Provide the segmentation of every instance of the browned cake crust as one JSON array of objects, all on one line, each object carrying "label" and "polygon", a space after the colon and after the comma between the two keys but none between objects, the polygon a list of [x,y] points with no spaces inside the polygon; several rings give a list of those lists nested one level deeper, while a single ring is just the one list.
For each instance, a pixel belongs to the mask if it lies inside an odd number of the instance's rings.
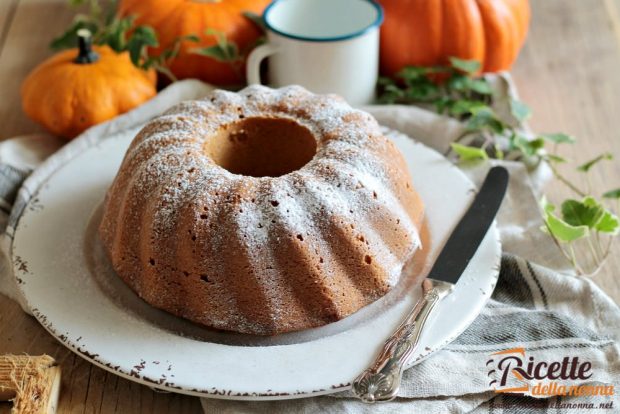
[{"label": "browned cake crust", "polygon": [[203,100],[181,103],[145,126],[132,143],[105,200],[99,235],[116,272],[140,297],[153,306],[210,327],[251,334],[269,335],[320,326],[344,318],[381,297],[397,282],[403,265],[420,245],[418,233],[423,214],[422,202],[413,188],[404,159],[392,142],[383,136],[376,121],[366,113],[351,108],[338,97],[314,95],[297,86],[273,90],[253,85],[238,93],[216,91]]}]

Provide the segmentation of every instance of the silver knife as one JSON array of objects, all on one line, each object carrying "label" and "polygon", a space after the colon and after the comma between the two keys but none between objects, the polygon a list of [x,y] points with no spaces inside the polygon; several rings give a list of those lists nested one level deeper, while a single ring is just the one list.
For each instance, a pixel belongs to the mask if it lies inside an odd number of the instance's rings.
[{"label": "silver knife", "polygon": [[479,191],[470,206],[453,231],[434,264],[426,279],[422,283],[423,295],[396,331],[385,343],[375,362],[353,381],[352,388],[354,394],[364,402],[388,401],[395,398],[399,389],[403,370],[410,356],[415,349],[429,316],[438,302],[450,293],[474,255],[492,223],[506,193],[509,175],[505,168],[497,166],[490,169]]}]

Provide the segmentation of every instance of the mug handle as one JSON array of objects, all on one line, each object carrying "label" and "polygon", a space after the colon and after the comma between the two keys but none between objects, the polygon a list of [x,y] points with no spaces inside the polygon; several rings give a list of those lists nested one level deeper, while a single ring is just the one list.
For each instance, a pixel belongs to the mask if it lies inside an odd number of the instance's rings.
[{"label": "mug handle", "polygon": [[246,76],[248,84],[261,84],[260,75],[260,64],[262,60],[271,55],[277,52],[277,48],[271,44],[267,43],[253,49],[249,55],[247,60],[246,69]]}]

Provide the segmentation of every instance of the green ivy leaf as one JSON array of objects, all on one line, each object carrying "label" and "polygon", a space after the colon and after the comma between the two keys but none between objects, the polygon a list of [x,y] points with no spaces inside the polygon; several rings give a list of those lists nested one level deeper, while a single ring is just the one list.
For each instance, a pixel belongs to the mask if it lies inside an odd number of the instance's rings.
[{"label": "green ivy leaf", "polygon": [[448,79],[447,84],[448,89],[459,92],[467,92],[471,89],[470,86],[470,82],[471,78],[466,75],[459,73],[454,74]]},{"label": "green ivy leaf", "polygon": [[421,82],[408,90],[406,94],[406,98],[414,100],[419,100],[424,102],[428,102],[434,99],[436,99],[439,93],[439,89],[436,84],[429,83],[425,83]]},{"label": "green ivy leaf", "polygon": [[458,100],[456,101],[450,100],[451,104],[448,105],[450,110],[450,114],[457,117],[471,114],[479,110],[482,110],[489,107],[479,101],[465,100]]},{"label": "green ivy leaf", "polygon": [[603,195],[604,198],[616,199],[620,199],[620,188],[619,188],[612,190],[605,193]]},{"label": "green ivy leaf", "polygon": [[458,155],[461,161],[465,161],[484,160],[488,159],[488,155],[482,148],[467,146],[457,143],[451,143],[451,147],[454,152]]},{"label": "green ivy leaf", "polygon": [[252,12],[246,11],[242,13],[244,17],[245,17],[251,21],[264,32],[268,31],[266,25],[262,16]]},{"label": "green ivy leaf", "polygon": [[463,74],[459,72],[451,75],[447,82],[447,89],[450,90],[466,94],[466,95],[475,92],[481,95],[489,95],[493,92],[487,81],[483,78],[473,78],[468,75]]},{"label": "green ivy leaf", "polygon": [[563,242],[572,242],[588,235],[588,228],[585,226],[577,226],[579,227],[572,226],[563,221],[556,216],[548,213],[544,219],[548,229],[554,237]]},{"label": "green ivy leaf", "polygon": [[471,90],[478,93],[482,95],[491,95],[492,93],[492,89],[490,85],[486,79],[482,78],[478,79],[471,79],[469,86]]},{"label": "green ivy leaf", "polygon": [[566,200],[562,205],[562,217],[564,221],[573,226],[585,226],[596,231],[612,234],[617,234],[620,224],[617,216],[607,209],[599,202],[591,196],[586,196],[582,201],[572,200]]},{"label": "green ivy leaf", "polygon": [[540,156],[544,155],[544,148],[545,142],[542,138],[538,138],[531,140],[524,136],[519,134],[514,134],[512,144],[521,151],[524,155],[532,157],[533,156]]},{"label": "green ivy leaf", "polygon": [[198,55],[209,57],[221,62],[225,62],[229,61],[229,56],[227,50],[223,49],[218,45],[213,45],[213,46],[202,48],[193,49],[193,53],[200,54]]},{"label": "green ivy leaf", "polygon": [[583,199],[583,204],[589,208],[599,208],[602,210],[602,214],[598,221],[595,222],[592,227],[593,228],[598,231],[609,233],[616,233],[618,229],[618,218],[610,211],[604,207],[601,203],[596,200],[591,196],[588,196]]},{"label": "green ivy leaf", "polygon": [[551,233],[557,240],[564,242],[572,242],[588,235],[588,226],[574,226],[557,217],[553,212],[556,207],[546,201],[545,197],[541,201],[541,206],[543,210],[544,217],[544,221],[546,225],[544,229]]},{"label": "green ivy leaf", "polygon": [[191,42],[196,43],[200,42],[200,38],[198,35],[194,34],[189,34],[187,35],[181,36],[176,39],[179,41],[187,41]]},{"label": "green ivy leaf", "polygon": [[544,213],[551,213],[555,211],[556,207],[556,206],[549,202],[545,196],[543,196],[540,201],[540,205]]},{"label": "green ivy leaf", "polygon": [[562,133],[552,133],[548,134],[544,134],[538,135],[545,140],[556,144],[569,143],[571,144],[576,142],[575,138],[572,136]]},{"label": "green ivy leaf", "polygon": [[451,67],[457,70],[466,73],[464,74],[472,75],[478,72],[481,68],[481,62],[474,60],[466,60],[454,57],[450,57],[449,60]]},{"label": "green ivy leaf", "polygon": [[517,121],[522,122],[526,120],[531,117],[531,109],[525,104],[519,100],[511,99],[510,104],[511,112]]},{"label": "green ivy leaf", "polygon": [[131,60],[134,65],[140,66],[140,61],[142,56],[145,55],[145,48],[150,47],[156,47],[159,45],[156,33],[152,27],[148,26],[138,26],[134,31],[127,42],[127,50],[129,51]]},{"label": "green ivy leaf", "polygon": [[383,92],[379,99],[379,103],[392,104],[396,103],[404,98],[405,92],[394,84],[392,80],[387,78],[383,78],[384,80],[383,88]]},{"label": "green ivy leaf", "polygon": [[593,229],[603,216],[605,211],[592,197],[587,197],[582,201],[570,199],[563,202],[561,206],[562,218],[565,222],[573,226],[586,226]]},{"label": "green ivy leaf", "polygon": [[607,233],[611,235],[617,235],[620,229],[620,222],[617,216],[610,212],[609,210],[605,210],[604,214],[597,224],[596,223],[595,229],[600,232]]},{"label": "green ivy leaf", "polygon": [[102,33],[102,43],[105,43],[117,52],[121,52],[127,50],[127,36],[129,31],[132,27],[135,19],[133,15],[125,18],[114,18],[110,24]]},{"label": "green ivy leaf", "polygon": [[168,60],[173,58],[177,56],[180,50],[180,44],[185,41],[193,43],[197,43],[201,40],[197,35],[193,34],[188,34],[190,35],[178,36],[174,41],[172,46],[162,51],[157,60],[163,63],[167,62]]},{"label": "green ivy leaf", "polygon": [[476,131],[486,129],[498,134],[503,132],[505,128],[505,125],[488,105],[480,105],[480,106],[471,110],[471,116],[466,125],[466,129],[470,131]]},{"label": "green ivy leaf", "polygon": [[554,154],[547,154],[546,157],[547,157],[547,161],[559,163],[564,163],[568,161],[564,158]]},{"label": "green ivy leaf", "polygon": [[214,36],[216,40],[216,44],[208,47],[192,49],[192,52],[200,55],[210,57],[221,62],[237,62],[242,59],[239,53],[238,47],[235,43],[228,40],[225,33],[214,29],[206,29],[205,34],[209,36]]},{"label": "green ivy leaf", "polygon": [[610,153],[604,153],[587,162],[583,164],[578,167],[577,168],[578,171],[586,173],[595,165],[601,161],[606,160],[612,160],[614,156]]},{"label": "green ivy leaf", "polygon": [[435,99],[433,103],[435,107],[436,112],[440,114],[443,114],[452,110],[456,103],[453,99],[447,96],[441,96],[436,99]]},{"label": "green ivy leaf", "polygon": [[428,78],[428,74],[431,73],[431,69],[426,67],[406,66],[397,73],[397,77],[402,79],[405,81],[417,80],[421,79],[427,82],[431,82]]}]

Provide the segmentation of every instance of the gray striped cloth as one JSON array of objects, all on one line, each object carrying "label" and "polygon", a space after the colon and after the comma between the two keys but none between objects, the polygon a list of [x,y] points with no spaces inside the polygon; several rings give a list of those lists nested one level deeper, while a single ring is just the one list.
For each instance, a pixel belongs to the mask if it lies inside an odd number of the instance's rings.
[{"label": "gray striped cloth", "polygon": [[[504,253],[499,280],[492,298],[472,325],[451,344],[406,372],[398,398],[392,402],[369,406],[354,400],[349,393],[295,400],[264,402],[244,402],[202,399],[203,408],[209,413],[414,413],[457,413],[620,412],[615,395],[608,395],[610,387],[620,383],[620,364],[618,339],[620,335],[620,308],[590,280],[572,276],[555,245],[539,229],[541,223],[534,189],[545,175],[544,170],[529,175],[520,164],[503,162],[511,172],[510,187],[498,218]],[[197,81],[183,81],[172,85],[147,104],[108,123],[95,127],[57,151],[46,137],[28,137],[0,143],[0,226],[3,257],[0,257],[0,291],[20,302],[13,280],[8,254],[14,229],[24,207],[49,175],[82,151],[115,132],[140,125],[177,102],[202,96],[212,88]],[[399,106],[374,106],[365,108],[384,125],[407,134],[442,152],[462,130],[459,123],[419,108]],[[509,388],[528,387],[528,395],[542,385],[555,384],[580,395],[531,396],[504,392]],[[515,95],[509,76],[495,77],[496,101],[500,104]],[[488,167],[484,165],[465,171],[476,182],[480,182]],[[548,374],[551,366],[551,376],[564,375],[566,379],[551,379]],[[526,378],[537,371],[542,379]]]}]

